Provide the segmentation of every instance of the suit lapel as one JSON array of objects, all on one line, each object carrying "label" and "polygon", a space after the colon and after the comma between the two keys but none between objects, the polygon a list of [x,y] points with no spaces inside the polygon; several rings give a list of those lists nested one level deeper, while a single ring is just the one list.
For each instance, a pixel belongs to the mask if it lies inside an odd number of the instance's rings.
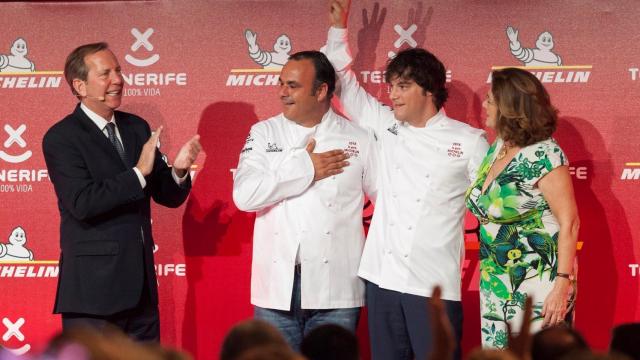
[{"label": "suit lapel", "polygon": [[90,142],[95,145],[111,159],[121,164],[124,169],[125,165],[111,142],[98,127],[84,112],[78,105],[74,113],[75,117],[79,119],[80,124],[88,137]]}]

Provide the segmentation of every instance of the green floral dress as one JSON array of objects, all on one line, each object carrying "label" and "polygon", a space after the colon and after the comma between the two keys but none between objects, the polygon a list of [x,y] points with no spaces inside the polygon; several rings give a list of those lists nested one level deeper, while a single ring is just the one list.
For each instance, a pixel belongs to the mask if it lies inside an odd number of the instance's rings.
[{"label": "green floral dress", "polygon": [[504,348],[507,344],[507,320],[514,329],[519,329],[523,317],[525,298],[533,295],[534,309],[532,331],[539,329],[542,323],[541,311],[544,300],[553,287],[553,283],[557,270],[557,242],[559,225],[537,185],[537,181],[556,167],[569,164],[564,154],[553,138],[522,148],[519,152],[482,194],[482,187],[503,142],[499,138],[490,148],[479,169],[476,179],[466,193],[466,205],[480,221],[480,291],[482,343],[484,347]]}]

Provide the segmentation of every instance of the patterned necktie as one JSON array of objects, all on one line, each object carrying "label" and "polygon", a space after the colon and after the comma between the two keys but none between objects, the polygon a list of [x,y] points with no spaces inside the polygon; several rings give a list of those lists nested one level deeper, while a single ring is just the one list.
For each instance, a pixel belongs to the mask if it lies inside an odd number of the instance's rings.
[{"label": "patterned necktie", "polygon": [[116,127],[114,123],[113,122],[109,122],[106,127],[108,133],[108,137],[110,141],[118,153],[125,165],[129,164],[128,163],[126,154],[125,154],[123,146],[117,137],[115,131]]}]

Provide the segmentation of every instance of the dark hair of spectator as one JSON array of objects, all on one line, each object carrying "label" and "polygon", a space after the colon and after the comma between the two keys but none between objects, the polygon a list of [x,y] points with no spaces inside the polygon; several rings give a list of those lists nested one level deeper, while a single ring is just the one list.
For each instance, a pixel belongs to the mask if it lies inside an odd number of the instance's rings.
[{"label": "dark hair of spectator", "polygon": [[531,350],[532,360],[559,360],[563,357],[573,352],[588,350],[589,348],[585,340],[578,332],[571,328],[564,326],[554,326],[542,330],[535,334],[532,339],[532,345]]},{"label": "dark hair of spectator", "polygon": [[338,325],[332,324],[326,324],[318,327],[308,333],[303,340],[301,346],[301,352],[308,360],[359,360],[359,355],[358,342],[355,334],[344,328]]},{"label": "dark hair of spectator", "polygon": [[240,323],[234,326],[226,336],[223,342],[220,355],[220,360],[231,360],[238,359],[240,355],[251,349],[264,346],[273,345],[281,345],[288,347],[286,341],[277,329],[268,323],[262,320],[252,319]]}]

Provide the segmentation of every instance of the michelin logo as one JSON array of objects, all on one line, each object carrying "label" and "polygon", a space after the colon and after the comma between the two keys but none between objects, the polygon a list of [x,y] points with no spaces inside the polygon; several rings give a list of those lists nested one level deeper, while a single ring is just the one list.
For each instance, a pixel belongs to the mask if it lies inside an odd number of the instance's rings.
[{"label": "michelin logo", "polygon": [[[591,72],[592,65],[566,65],[560,56],[554,49],[555,45],[554,36],[548,31],[541,32],[538,36],[534,48],[527,48],[523,47],[519,39],[519,30],[509,25],[506,29],[506,35],[509,45],[509,49],[514,58],[522,64],[520,68],[530,71],[534,75],[543,83],[584,83],[588,82]],[[494,66],[493,69],[499,69],[512,66]],[[491,74],[488,75],[487,83],[491,83]]]},{"label": "michelin logo", "polygon": [[25,247],[27,240],[26,233],[22,227],[18,226],[11,233],[9,237],[9,242],[5,244],[0,243],[0,261],[12,260],[33,261],[34,259],[32,251]]},{"label": "michelin logo", "polygon": [[28,52],[27,44],[25,40],[21,38],[19,38],[14,41],[10,50],[10,55],[0,55],[0,72],[5,73],[16,73],[35,72],[35,64],[30,60],[26,56]]},{"label": "michelin logo", "polygon": [[273,52],[262,51],[257,44],[257,34],[249,29],[245,30],[245,37],[249,47],[249,55],[255,63],[266,68],[280,69],[285,65],[288,60],[289,54],[292,48],[290,38],[285,34],[279,36],[276,40],[273,46]]},{"label": "michelin logo", "polygon": [[[21,88],[55,88],[59,87],[62,79],[62,71],[36,71],[35,63],[27,57],[28,53],[28,45],[24,38],[18,37],[12,44],[8,54],[0,54],[0,88],[4,89]],[[56,73],[57,76],[48,76]]]},{"label": "michelin logo", "polygon": [[554,46],[553,37],[551,33],[546,31],[540,34],[536,42],[536,48],[523,48],[518,39],[518,30],[510,26],[507,26],[506,33],[509,40],[509,44],[512,55],[526,66],[561,66],[562,62],[560,56],[551,51]]},{"label": "michelin logo", "polygon": [[640,163],[636,162],[629,162],[625,164],[626,166],[623,170],[621,176],[620,175],[620,180],[630,180],[634,181],[636,180],[640,180]]},{"label": "michelin logo", "polygon": [[257,42],[257,34],[248,28],[244,33],[248,48],[249,57],[262,68],[236,69],[232,69],[226,81],[226,86],[274,86],[278,85],[279,73],[288,60],[292,47],[291,39],[288,35],[283,34],[278,37],[273,45],[273,51],[269,51],[261,50]]},{"label": "michelin logo", "polygon": [[[35,261],[33,252],[26,247],[27,239],[27,235],[25,230],[21,226],[17,226],[11,232],[8,239],[8,243],[0,243],[0,278],[30,278],[57,277],[59,272],[58,266],[54,265],[58,261]],[[53,265],[43,265],[40,263],[47,263]]]}]

